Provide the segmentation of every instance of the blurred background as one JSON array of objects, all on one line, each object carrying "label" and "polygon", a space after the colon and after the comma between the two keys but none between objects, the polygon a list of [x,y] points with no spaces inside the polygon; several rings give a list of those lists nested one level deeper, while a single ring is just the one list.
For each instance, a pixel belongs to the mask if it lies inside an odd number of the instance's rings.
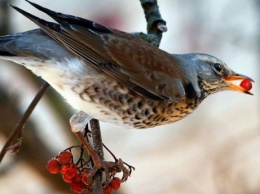
[{"label": "blurred background", "polygon": [[[255,81],[252,91],[254,96],[231,92],[221,92],[207,98],[196,111],[185,119],[170,125],[144,130],[126,130],[101,122],[103,141],[116,155],[136,168],[129,180],[121,186],[118,194],[134,194],[138,193],[153,194],[228,194],[232,193],[241,194],[260,194],[260,80],[259,76],[260,54],[260,0],[220,0],[216,1],[200,0],[158,0],[162,16],[167,22],[168,32],[164,34],[160,48],[172,53],[184,53],[195,52],[208,53],[221,59],[237,72],[252,77]],[[45,96],[35,110],[24,129],[23,144],[19,153],[14,155],[8,153],[0,167],[0,192],[7,194],[25,193],[30,194],[67,194],[72,193],[68,184],[64,183],[60,175],[52,175],[48,173],[45,167],[49,159],[56,155],[60,151],[78,142],[70,131],[68,119],[74,112],[53,89],[49,89]],[[38,0],[37,3],[53,10],[87,18],[111,27],[130,32],[146,31],[146,24],[139,0],[105,0],[99,1],[93,0],[57,1]],[[19,119],[43,83],[41,79],[37,78],[24,68],[16,64],[0,61],[0,147],[2,147],[8,135]],[[0,34],[14,33],[33,29],[37,27],[30,21],[7,6],[8,2],[45,19],[50,19],[24,1],[13,1],[0,0]]]}]

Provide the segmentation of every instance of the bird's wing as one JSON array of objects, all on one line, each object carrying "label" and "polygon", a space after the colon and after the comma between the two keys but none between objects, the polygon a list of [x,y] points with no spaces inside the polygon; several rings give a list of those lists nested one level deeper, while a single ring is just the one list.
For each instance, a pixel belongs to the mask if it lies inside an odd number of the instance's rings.
[{"label": "bird's wing", "polygon": [[175,101],[179,101],[185,96],[184,83],[187,83],[187,79],[176,61],[167,53],[149,44],[142,40],[127,33],[112,29],[106,27],[85,19],[55,12],[30,2],[34,6],[47,14],[61,24],[57,24],[43,20],[12,5],[12,7],[40,26],[45,33],[77,55],[81,57],[97,68],[102,70],[107,74],[119,80],[134,91],[142,95],[155,100]]}]

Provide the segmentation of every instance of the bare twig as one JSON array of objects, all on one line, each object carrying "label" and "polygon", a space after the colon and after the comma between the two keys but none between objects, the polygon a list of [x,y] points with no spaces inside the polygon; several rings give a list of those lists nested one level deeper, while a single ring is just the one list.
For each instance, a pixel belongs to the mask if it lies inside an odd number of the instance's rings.
[{"label": "bare twig", "polygon": [[47,89],[49,85],[47,82],[45,82],[29,106],[16,126],[12,131],[7,140],[5,144],[0,153],[0,163],[1,163],[7,151],[10,150],[11,145],[14,141],[16,137],[18,137],[17,142],[13,143],[16,144],[20,144],[15,146],[15,149],[20,149],[16,147],[21,145],[22,130],[24,126],[31,114],[34,109],[44,94]]},{"label": "bare twig", "polygon": [[157,2],[157,0],[140,0],[141,4],[145,14],[145,16],[147,23],[147,34],[140,32],[142,33],[133,33],[133,35],[141,37],[143,39],[153,45],[159,47],[162,36],[162,33],[167,31],[166,22],[162,19]]}]

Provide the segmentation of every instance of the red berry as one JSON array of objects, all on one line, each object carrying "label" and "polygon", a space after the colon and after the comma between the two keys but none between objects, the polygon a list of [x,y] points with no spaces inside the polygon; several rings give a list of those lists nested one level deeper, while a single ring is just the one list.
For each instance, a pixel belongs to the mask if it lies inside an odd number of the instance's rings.
[{"label": "red berry", "polygon": [[82,174],[82,181],[87,187],[89,185],[87,181],[88,172],[86,171],[85,170]]},{"label": "red berry", "polygon": [[52,159],[48,161],[47,165],[47,169],[50,173],[55,174],[59,173],[61,170],[61,164],[54,158],[52,158]]},{"label": "red berry", "polygon": [[79,174],[79,173],[74,177],[73,182],[82,182],[82,174]]},{"label": "red berry", "polygon": [[85,188],[84,184],[80,181],[81,182],[76,182],[72,181],[71,185],[70,183],[71,189],[71,190],[75,192],[76,193],[82,193],[83,192]]},{"label": "red berry", "polygon": [[67,183],[72,183],[74,178],[73,176],[72,178],[67,176],[65,175],[67,174],[63,174],[62,176],[63,180]]},{"label": "red berry", "polygon": [[60,163],[60,164],[64,165],[65,164],[69,164],[71,162],[72,156],[71,152],[65,151],[61,152],[60,152],[58,156],[58,160]]},{"label": "red berry", "polygon": [[111,184],[112,189],[117,190],[120,188],[121,181],[120,178],[116,177],[114,177],[111,182],[110,184]]},{"label": "red berry", "polygon": [[245,79],[240,83],[241,84],[239,85],[247,91],[251,90],[252,88],[252,84],[250,80],[246,79]]},{"label": "red berry", "polygon": [[62,165],[61,174],[65,174],[66,172],[70,167],[69,165],[64,165],[63,167]]},{"label": "red berry", "polygon": [[103,188],[103,194],[110,194],[112,190],[112,188],[109,184],[107,187]]},{"label": "red berry", "polygon": [[65,175],[69,178],[74,178],[78,172],[78,168],[77,168],[76,164],[72,163],[70,164],[64,165],[61,170],[61,174]]}]

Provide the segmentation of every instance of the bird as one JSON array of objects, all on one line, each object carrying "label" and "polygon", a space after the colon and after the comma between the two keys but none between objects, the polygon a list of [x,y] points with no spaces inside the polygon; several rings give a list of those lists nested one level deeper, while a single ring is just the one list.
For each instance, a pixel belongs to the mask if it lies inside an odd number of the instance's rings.
[{"label": "bird", "polygon": [[146,42],[140,38],[132,34],[108,27],[83,18],[56,12],[29,1],[28,2],[37,9],[51,17],[56,22],[49,22],[31,14],[15,6],[10,6],[39,26],[37,29],[0,37],[0,59],[8,60],[22,65],[47,82],[77,111],[82,111],[92,118],[126,128],[144,129],[172,123],[182,119],[193,112],[206,97],[217,92],[227,90],[237,91],[247,94],[252,94],[245,89],[233,83],[234,80],[242,80],[247,79],[253,82],[250,77],[237,73],[230,68],[221,60],[208,54],[199,53],[177,54],[171,54]]}]

